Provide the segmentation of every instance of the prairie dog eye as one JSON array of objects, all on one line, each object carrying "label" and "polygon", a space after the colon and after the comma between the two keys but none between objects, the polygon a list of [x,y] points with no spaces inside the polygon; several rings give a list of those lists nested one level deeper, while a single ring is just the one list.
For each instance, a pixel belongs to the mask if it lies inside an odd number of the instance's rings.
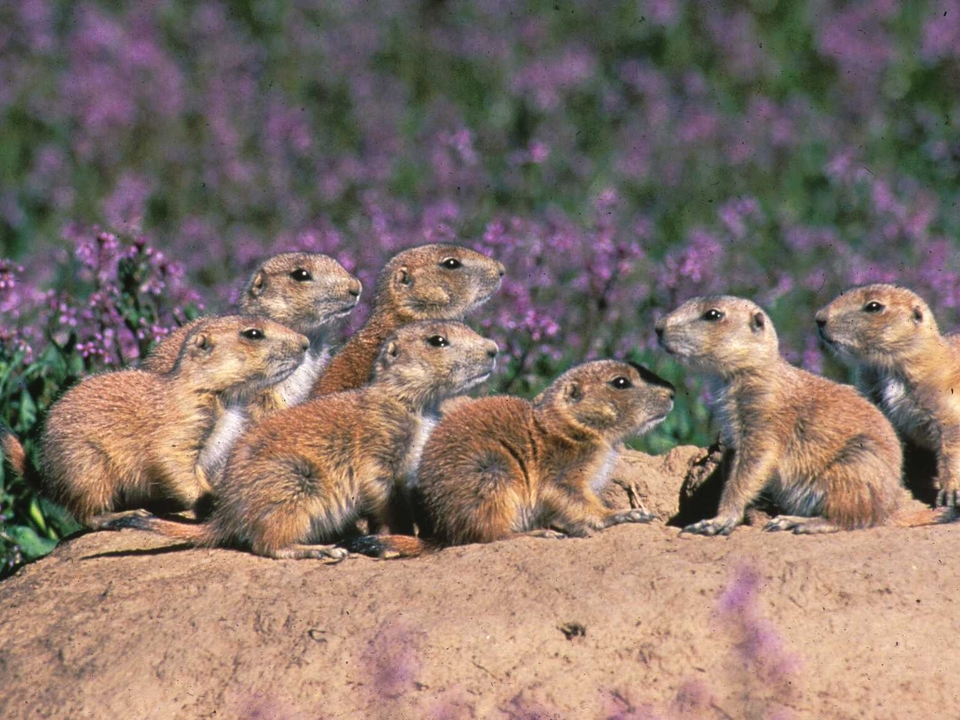
[{"label": "prairie dog eye", "polygon": [[299,282],[307,282],[312,280],[312,275],[306,270],[302,268],[298,268],[293,271],[289,275],[294,281]]},{"label": "prairie dog eye", "polygon": [[627,378],[623,376],[619,376],[611,380],[609,384],[613,387],[617,389],[627,389],[633,387],[632,382]]},{"label": "prairie dog eye", "polygon": [[453,257],[449,257],[442,260],[440,264],[444,269],[453,270],[461,267],[462,265],[461,261]]},{"label": "prairie dog eye", "polygon": [[450,344],[448,340],[443,336],[441,335],[430,336],[427,341],[431,346],[436,347],[445,347]]},{"label": "prairie dog eye", "polygon": [[265,338],[264,332],[258,328],[249,328],[240,332],[241,336],[250,340],[261,340]]},{"label": "prairie dog eye", "polygon": [[702,319],[708,321],[713,322],[721,320],[724,316],[724,313],[716,309],[713,308],[708,310],[702,315]]},{"label": "prairie dog eye", "polygon": [[865,305],[863,309],[865,312],[873,314],[881,312],[884,309],[884,305],[876,301],[871,301]]}]

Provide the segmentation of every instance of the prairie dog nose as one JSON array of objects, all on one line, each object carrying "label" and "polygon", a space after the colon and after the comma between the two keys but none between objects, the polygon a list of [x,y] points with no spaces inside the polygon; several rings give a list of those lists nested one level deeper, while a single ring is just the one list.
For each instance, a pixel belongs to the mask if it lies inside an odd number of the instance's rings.
[{"label": "prairie dog nose", "polygon": [[499,349],[496,343],[492,341],[488,341],[486,345],[486,355],[492,359],[496,357],[498,353]]}]

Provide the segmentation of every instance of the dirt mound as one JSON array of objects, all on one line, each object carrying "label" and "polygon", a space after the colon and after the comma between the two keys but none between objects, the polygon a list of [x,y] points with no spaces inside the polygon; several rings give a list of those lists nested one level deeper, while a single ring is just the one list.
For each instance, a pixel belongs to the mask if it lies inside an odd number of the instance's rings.
[{"label": "dirt mound", "polygon": [[[804,537],[740,528],[729,539],[679,536],[677,528],[659,524],[616,527],[584,540],[525,539],[450,549],[421,559],[385,562],[356,557],[334,566],[312,561],[274,561],[234,551],[186,549],[141,532],[93,533],[76,538],[0,585],[0,717],[277,718],[931,718],[955,714],[960,692],[951,680],[960,621],[960,570],[955,562],[960,525],[908,530],[885,529]],[[667,519],[680,512],[681,483],[688,503],[700,487],[709,492],[716,459],[692,448],[680,448],[658,459],[629,453],[617,473],[634,498]],[[620,486],[612,498],[627,505],[628,493]]]}]

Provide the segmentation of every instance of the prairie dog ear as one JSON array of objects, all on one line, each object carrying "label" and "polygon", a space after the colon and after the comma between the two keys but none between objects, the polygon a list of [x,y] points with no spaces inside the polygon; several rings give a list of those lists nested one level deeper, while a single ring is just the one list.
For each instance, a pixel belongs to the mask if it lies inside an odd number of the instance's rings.
[{"label": "prairie dog ear", "polygon": [[394,340],[389,342],[382,350],[378,359],[378,367],[384,369],[391,367],[396,360],[400,356],[401,350],[398,342]]},{"label": "prairie dog ear", "polygon": [[213,343],[209,335],[203,332],[199,332],[189,338],[184,349],[184,354],[196,357],[209,355],[213,348]]},{"label": "prairie dog ear", "polygon": [[761,333],[764,329],[766,325],[766,320],[763,311],[757,311],[751,316],[750,323],[750,328],[755,333]]},{"label": "prairie dog ear", "polygon": [[914,321],[918,324],[922,323],[924,319],[924,315],[922,309],[918,306],[914,306],[913,311],[913,317]]},{"label": "prairie dog ear", "polygon": [[412,285],[413,280],[407,268],[404,266],[397,269],[394,274],[393,279],[395,285],[405,286],[406,287]]},{"label": "prairie dog ear", "polygon": [[267,281],[265,273],[261,270],[256,273],[252,279],[250,285],[248,293],[252,297],[259,297],[265,290]]},{"label": "prairie dog ear", "polygon": [[575,381],[570,381],[564,389],[564,397],[568,400],[574,402],[579,402],[583,396],[583,392],[579,383]]}]

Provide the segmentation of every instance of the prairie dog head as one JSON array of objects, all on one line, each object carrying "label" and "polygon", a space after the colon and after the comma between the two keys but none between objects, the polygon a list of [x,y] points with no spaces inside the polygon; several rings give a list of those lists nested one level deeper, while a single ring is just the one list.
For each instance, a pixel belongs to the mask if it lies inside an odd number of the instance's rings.
[{"label": "prairie dog head", "polygon": [[535,401],[536,411],[553,416],[577,427],[598,433],[612,443],[630,436],[642,434],[659,424],[673,408],[675,392],[673,385],[640,365],[612,360],[599,360],[578,365],[557,378]]},{"label": "prairie dog head", "polygon": [[262,317],[233,315],[201,320],[191,329],[182,346],[173,374],[182,379],[188,379],[190,386],[213,392],[222,392],[238,398],[245,398],[267,386],[284,380],[300,365],[310,344],[307,337],[278,323]]},{"label": "prairie dog head", "polygon": [[696,297],[684,303],[656,323],[656,331],[660,345],[683,364],[714,376],[725,377],[766,367],[779,358],[779,347],[777,335],[771,320],[764,310],[749,300],[731,296]]},{"label": "prairie dog head", "polygon": [[391,335],[383,345],[375,367],[373,383],[392,387],[402,396],[423,407],[434,404],[447,397],[461,393],[486,380],[495,368],[498,349],[496,343],[479,335],[464,324],[456,321],[419,321],[402,327]]},{"label": "prairie dog head", "polygon": [[299,332],[310,335],[346,317],[357,305],[362,290],[360,281],[346,271],[340,263],[325,254],[298,252],[277,254],[264,261],[253,273],[244,288],[240,302],[240,309],[245,314],[267,317]]},{"label": "prairie dog head", "polygon": [[454,245],[430,244],[404,250],[393,257],[381,272],[377,284],[377,302],[381,310],[393,314],[405,321],[437,319],[457,320],[470,310],[486,301],[500,286],[505,271],[502,264],[470,249]]},{"label": "prairie dog head", "polygon": [[904,288],[886,284],[874,284],[848,290],[817,312],[815,317],[819,335],[826,345],[848,363],[889,367],[924,352],[931,340],[940,335],[937,323],[927,304],[913,292]]}]

